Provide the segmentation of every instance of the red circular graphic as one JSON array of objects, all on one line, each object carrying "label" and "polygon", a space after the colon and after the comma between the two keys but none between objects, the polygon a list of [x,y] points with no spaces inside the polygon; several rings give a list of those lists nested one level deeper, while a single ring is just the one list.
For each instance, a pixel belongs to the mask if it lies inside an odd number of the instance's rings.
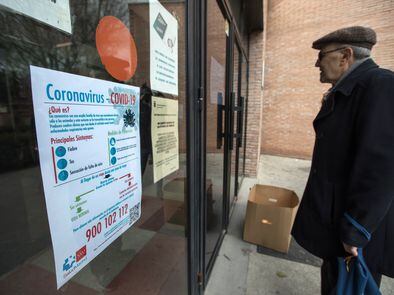
[{"label": "red circular graphic", "polygon": [[121,20],[113,16],[105,16],[100,21],[96,30],[96,47],[102,62],[109,74],[116,79],[122,81],[128,81],[134,74],[137,67],[137,49],[133,38],[129,30]]}]

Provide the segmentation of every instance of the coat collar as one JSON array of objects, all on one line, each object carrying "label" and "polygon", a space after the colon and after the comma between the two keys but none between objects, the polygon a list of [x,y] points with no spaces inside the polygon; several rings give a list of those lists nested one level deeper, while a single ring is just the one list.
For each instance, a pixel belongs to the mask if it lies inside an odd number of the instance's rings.
[{"label": "coat collar", "polygon": [[371,58],[365,61],[361,64],[348,75],[344,80],[340,81],[340,84],[336,87],[335,88],[333,92],[340,92],[346,96],[350,95],[353,89],[359,80],[360,76],[370,69],[379,67],[378,66]]},{"label": "coat collar", "polygon": [[377,68],[378,66],[372,59],[368,59],[361,64],[348,75],[344,80],[340,81],[340,84],[329,94],[327,98],[323,103],[322,107],[316,117],[313,123],[315,127],[315,122],[327,116],[333,112],[335,107],[335,92],[341,92],[344,96],[349,96],[358,82],[360,82],[360,77],[367,71],[373,68]]}]

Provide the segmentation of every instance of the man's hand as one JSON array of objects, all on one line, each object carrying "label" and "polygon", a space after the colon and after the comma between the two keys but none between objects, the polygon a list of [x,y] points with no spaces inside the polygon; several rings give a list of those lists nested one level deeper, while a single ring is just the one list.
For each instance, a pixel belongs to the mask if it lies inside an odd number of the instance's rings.
[{"label": "man's hand", "polygon": [[349,253],[353,256],[358,256],[357,247],[351,246],[345,243],[343,243],[343,244],[345,251]]}]

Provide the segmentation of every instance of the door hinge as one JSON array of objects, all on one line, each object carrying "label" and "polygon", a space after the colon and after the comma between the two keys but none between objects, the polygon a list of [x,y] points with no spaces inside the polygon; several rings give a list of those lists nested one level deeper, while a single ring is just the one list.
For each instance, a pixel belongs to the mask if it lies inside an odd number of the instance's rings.
[{"label": "door hinge", "polygon": [[203,285],[203,276],[202,272],[198,272],[197,275],[197,281],[199,285]]}]

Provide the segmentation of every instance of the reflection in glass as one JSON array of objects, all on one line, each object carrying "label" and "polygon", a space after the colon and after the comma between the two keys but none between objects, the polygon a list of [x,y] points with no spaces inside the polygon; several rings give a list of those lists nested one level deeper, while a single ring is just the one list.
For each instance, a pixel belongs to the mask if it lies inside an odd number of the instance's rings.
[{"label": "reflection in glass", "polygon": [[238,194],[241,185],[245,174],[245,158],[246,136],[246,109],[247,91],[248,87],[247,82],[247,62],[244,56],[242,55],[241,85],[240,94],[238,101],[238,105],[243,108],[242,114],[237,122],[237,131],[241,137],[237,141],[237,152],[239,155],[237,168],[238,166],[237,190],[236,194]]},{"label": "reflection in glass", "polygon": [[[233,98],[233,104],[236,108],[238,105],[240,95],[239,91],[240,91],[239,85],[240,59],[240,52],[238,47],[235,42],[234,44],[233,67],[233,85],[232,92],[234,93]],[[234,139],[232,148],[231,153],[231,162],[230,193],[230,202],[231,204],[236,196],[235,187],[237,163],[236,164],[237,155],[237,151],[236,146],[238,140]],[[234,118],[233,125],[234,123],[233,130],[235,135],[237,128],[237,123],[239,120],[239,115],[240,115],[238,111],[234,111]]]},{"label": "reflection in glass", "polygon": [[225,114],[224,110],[225,100],[225,80],[226,58],[226,43],[227,39],[225,29],[225,20],[215,0],[209,0],[207,10],[208,14],[207,23],[208,28],[210,28],[207,32],[207,90],[206,119],[206,214],[205,266],[207,267],[210,261],[213,252],[223,228],[223,188],[224,166],[224,139],[222,135],[224,132],[224,120]]}]

